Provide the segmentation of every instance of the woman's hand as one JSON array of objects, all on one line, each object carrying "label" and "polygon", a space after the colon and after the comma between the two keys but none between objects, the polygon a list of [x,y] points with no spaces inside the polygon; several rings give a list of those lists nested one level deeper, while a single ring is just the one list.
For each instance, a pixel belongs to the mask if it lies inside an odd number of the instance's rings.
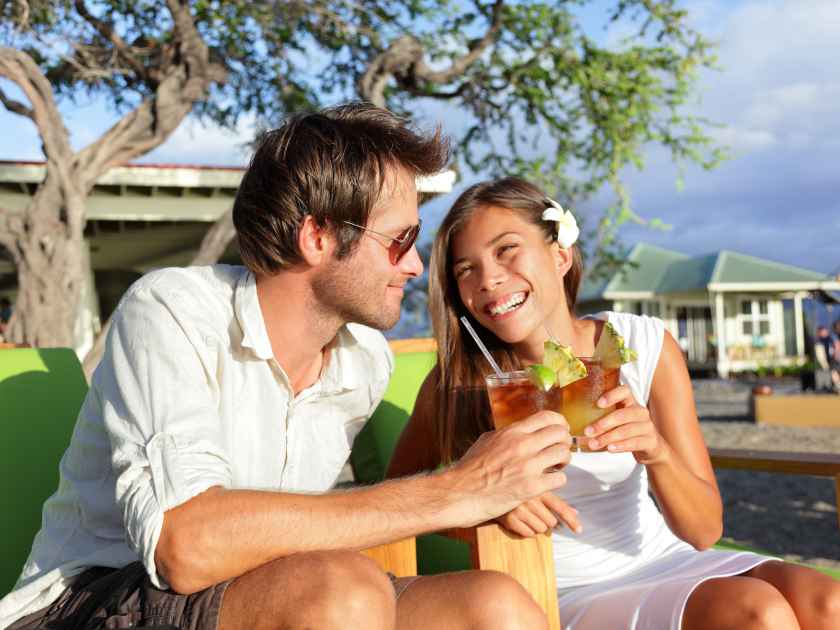
[{"label": "woman's hand", "polygon": [[541,496],[525,502],[513,510],[497,518],[497,522],[510,531],[524,537],[532,537],[550,530],[562,523],[577,534],[582,531],[578,518],[578,511],[569,505],[553,493],[546,493]]},{"label": "woman's hand", "polygon": [[622,385],[604,394],[596,403],[599,407],[604,408],[616,405],[616,409],[588,426],[585,430],[584,444],[591,450],[607,450],[611,452],[632,452],[638,462],[645,465],[657,463],[666,455],[667,449],[664,439],[657,429],[651,418],[649,410],[637,402],[628,386]]}]

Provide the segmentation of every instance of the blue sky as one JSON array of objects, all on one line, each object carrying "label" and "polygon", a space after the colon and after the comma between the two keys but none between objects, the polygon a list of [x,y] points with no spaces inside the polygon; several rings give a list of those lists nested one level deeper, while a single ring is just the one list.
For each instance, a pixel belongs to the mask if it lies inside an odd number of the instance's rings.
[{"label": "blue sky", "polygon": [[[689,168],[682,191],[675,186],[677,172],[664,153],[651,148],[643,172],[628,171],[625,176],[635,209],[644,217],[659,218],[673,227],[666,233],[629,225],[621,233],[627,245],[641,240],[695,255],[727,248],[827,273],[840,273],[840,64],[840,2],[830,0],[700,1],[685,2],[695,26],[718,43],[720,70],[702,75],[695,110],[720,124],[712,133],[722,143],[728,145],[733,157],[712,173]],[[247,155],[241,146],[253,136],[249,119],[233,132],[204,127],[191,120],[180,127],[169,141],[140,161],[194,164],[245,164]],[[31,123],[2,110],[0,114],[0,159],[42,159],[38,140]],[[115,120],[99,103],[63,105],[74,146],[82,147],[103,132]],[[426,231],[434,228],[440,216],[469,181],[464,180],[452,194],[440,198],[426,209]],[[584,217],[598,217],[599,209],[612,200],[607,190],[577,209]],[[433,123],[439,114],[445,131],[456,119],[429,110],[423,118]],[[598,24],[598,7],[587,12],[587,18]]]}]

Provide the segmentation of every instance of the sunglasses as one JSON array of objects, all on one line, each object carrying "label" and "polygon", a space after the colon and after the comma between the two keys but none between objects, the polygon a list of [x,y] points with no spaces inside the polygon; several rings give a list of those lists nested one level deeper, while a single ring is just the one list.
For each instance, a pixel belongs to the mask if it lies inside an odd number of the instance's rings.
[{"label": "sunglasses", "polygon": [[400,261],[409,251],[415,243],[419,234],[422,222],[421,220],[415,225],[409,227],[396,237],[391,236],[345,220],[344,223],[363,231],[372,233],[387,239],[391,242],[388,247],[389,258],[392,265],[397,265]]}]

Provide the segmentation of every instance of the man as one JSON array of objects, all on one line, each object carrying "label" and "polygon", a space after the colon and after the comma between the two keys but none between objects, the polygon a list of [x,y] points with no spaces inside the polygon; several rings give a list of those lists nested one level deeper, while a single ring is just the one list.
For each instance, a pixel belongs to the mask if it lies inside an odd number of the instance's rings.
[{"label": "man", "polygon": [[0,624],[15,628],[116,627],[169,624],[188,629],[288,628],[345,629],[529,629],[546,627],[543,614],[520,586],[504,575],[476,572],[398,580],[389,578],[357,550],[433,530],[483,522],[563,483],[563,475],[545,470],[568,461],[568,430],[562,418],[549,412],[481,439],[461,461],[438,474],[403,479],[349,492],[328,492],[348,457],[351,442],[383,395],[394,362],[379,330],[396,324],[405,283],[423,271],[414,244],[419,228],[415,177],[440,171],[449,155],[439,136],[421,137],[387,111],[364,105],[352,105],[298,117],[262,137],[240,187],[233,211],[244,268],[223,266],[164,270],[147,275],[129,290],[115,314],[107,346],[62,464],[60,490],[46,503],[44,522],[15,591],[0,603]]}]

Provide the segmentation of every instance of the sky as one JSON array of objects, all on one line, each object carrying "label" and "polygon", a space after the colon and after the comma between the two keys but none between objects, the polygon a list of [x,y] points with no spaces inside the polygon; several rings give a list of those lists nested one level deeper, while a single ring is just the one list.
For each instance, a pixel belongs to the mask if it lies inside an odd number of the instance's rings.
[{"label": "sky", "polygon": [[[622,229],[621,238],[627,246],[643,241],[698,256],[725,248],[830,274],[840,273],[840,3],[836,0],[699,0],[682,3],[689,11],[693,25],[718,44],[719,70],[701,75],[693,111],[718,123],[710,134],[729,149],[732,158],[711,172],[688,168],[681,190],[675,185],[678,173],[663,150],[649,149],[644,171],[629,170],[623,174],[635,209],[642,217],[660,219],[672,227],[664,232],[633,224]],[[138,161],[164,163],[245,165],[249,156],[244,146],[253,136],[252,120],[246,118],[233,133],[187,120],[165,144]],[[43,159],[33,125],[19,117],[0,110],[0,160]],[[100,134],[115,120],[99,103],[62,106],[74,146],[82,147]],[[427,238],[458,193],[475,178],[461,179],[452,194],[442,196],[425,208],[424,232]],[[595,217],[612,198],[607,190],[574,209],[585,217]],[[457,118],[439,116],[444,129]],[[436,113],[428,111],[423,118],[434,119]],[[2,87],[14,94],[6,81]]]}]

